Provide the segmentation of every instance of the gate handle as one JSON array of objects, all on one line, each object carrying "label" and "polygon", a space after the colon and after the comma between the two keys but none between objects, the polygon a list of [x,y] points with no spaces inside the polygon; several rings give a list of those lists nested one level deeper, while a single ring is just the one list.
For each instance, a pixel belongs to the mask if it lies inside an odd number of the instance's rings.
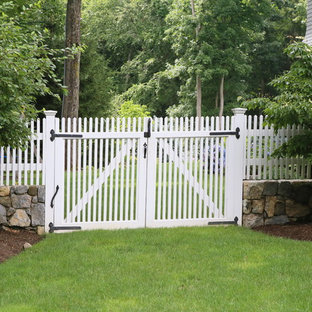
[{"label": "gate handle", "polygon": [[57,194],[59,189],[59,185],[57,185],[56,188],[56,190],[51,200],[50,207],[53,208],[54,206],[54,200]]}]

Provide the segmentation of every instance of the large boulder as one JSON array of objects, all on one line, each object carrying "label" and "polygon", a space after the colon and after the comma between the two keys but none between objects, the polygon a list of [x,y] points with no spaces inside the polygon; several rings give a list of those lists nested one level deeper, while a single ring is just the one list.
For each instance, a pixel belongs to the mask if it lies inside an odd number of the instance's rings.
[{"label": "large boulder", "polygon": [[263,215],[259,214],[249,214],[247,215],[243,215],[243,226],[251,228],[254,227],[264,225],[264,222]]},{"label": "large boulder", "polygon": [[6,212],[6,208],[2,205],[0,203],[0,224],[2,224],[6,225],[7,223]]},{"label": "large boulder", "polygon": [[289,223],[289,220],[287,216],[285,215],[282,215],[278,216],[274,216],[271,218],[265,220],[265,225],[272,225],[276,224],[281,225]]},{"label": "large boulder", "polygon": [[27,194],[21,195],[11,194],[12,204],[13,208],[25,208],[25,209],[30,207],[31,203],[31,196]]},{"label": "large boulder", "polygon": [[278,188],[278,182],[276,181],[269,181],[264,183],[263,195],[266,196],[272,196],[277,194]]},{"label": "large boulder", "polygon": [[38,186],[38,202],[43,203],[45,203],[45,186]]},{"label": "large boulder", "polygon": [[11,191],[12,195],[14,193],[18,195],[22,195],[27,193],[28,189],[28,186],[24,185],[18,185],[20,186],[16,186],[12,187]]},{"label": "large boulder", "polygon": [[9,225],[11,226],[26,227],[30,226],[30,219],[25,210],[21,209],[17,209],[15,213],[12,216],[9,221]]},{"label": "large boulder", "polygon": [[12,205],[11,198],[10,196],[3,196],[5,197],[0,197],[0,204],[6,207],[10,207]]},{"label": "large boulder", "polygon": [[311,212],[311,210],[308,205],[304,205],[296,202],[292,200],[286,200],[286,213],[288,217],[304,217],[308,216]]},{"label": "large boulder", "polygon": [[246,181],[244,182],[244,186],[243,195],[244,199],[261,199],[264,187],[264,185],[263,183]]},{"label": "large boulder", "polygon": [[1,186],[0,189],[0,197],[9,196],[10,192],[10,187],[8,186]]},{"label": "large boulder", "polygon": [[42,226],[44,225],[45,217],[45,206],[43,203],[39,203],[37,204],[32,204],[31,209],[31,214],[32,222],[31,220],[32,226]]}]

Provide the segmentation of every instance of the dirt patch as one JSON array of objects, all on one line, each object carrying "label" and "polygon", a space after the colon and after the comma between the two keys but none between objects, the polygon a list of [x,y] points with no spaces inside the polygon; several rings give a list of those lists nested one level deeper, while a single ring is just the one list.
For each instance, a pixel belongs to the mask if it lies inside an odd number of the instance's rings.
[{"label": "dirt patch", "polygon": [[256,231],[262,232],[269,235],[287,238],[297,240],[312,241],[312,223],[308,223],[310,224],[302,224],[280,225],[273,225],[259,226],[252,229]]},{"label": "dirt patch", "polygon": [[5,230],[0,228],[0,263],[13,256],[23,251],[23,247],[26,242],[32,245],[40,241],[43,237],[34,232],[21,229],[11,229]]}]

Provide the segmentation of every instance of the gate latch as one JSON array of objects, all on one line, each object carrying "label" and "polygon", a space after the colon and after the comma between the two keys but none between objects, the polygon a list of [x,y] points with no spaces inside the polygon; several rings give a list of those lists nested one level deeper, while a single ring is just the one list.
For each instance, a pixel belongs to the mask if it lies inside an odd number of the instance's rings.
[{"label": "gate latch", "polygon": [[146,142],[143,144],[144,148],[144,159],[146,159],[147,153],[147,143]]}]

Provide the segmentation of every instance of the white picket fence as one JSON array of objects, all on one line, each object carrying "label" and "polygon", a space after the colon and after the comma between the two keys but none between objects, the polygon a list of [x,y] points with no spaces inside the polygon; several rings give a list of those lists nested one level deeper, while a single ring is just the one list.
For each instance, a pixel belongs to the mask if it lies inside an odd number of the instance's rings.
[{"label": "white picket fence", "polygon": [[[248,180],[263,179],[310,179],[312,176],[311,171],[311,163],[302,158],[275,158],[271,157],[273,150],[293,136],[300,132],[300,127],[290,126],[279,130],[275,133],[273,127],[264,126],[264,116],[246,116],[246,129],[241,129],[241,133],[246,133],[246,146],[244,178]],[[31,122],[29,126],[34,134],[25,150],[0,147],[0,185],[20,185],[24,184],[31,185],[41,185],[45,179],[44,160],[43,150],[45,133],[45,119],[39,120],[40,119]],[[155,131],[157,125],[164,125],[164,130],[168,131],[181,128],[183,124],[184,131],[190,131],[201,130],[199,131],[225,130],[230,128],[230,117],[210,117],[192,118],[153,118],[152,126]],[[79,118],[73,121],[77,131],[79,128],[83,131],[107,131],[107,125],[114,125],[114,129],[118,132],[129,128],[131,123],[132,129],[128,130],[134,131],[133,127],[139,130],[144,121],[140,117],[134,120],[129,118],[125,119]],[[59,120],[60,126],[60,130],[64,132],[66,120]],[[70,119],[66,122],[70,123]]]},{"label": "white picket fence", "polygon": [[275,134],[274,128],[264,124],[264,116],[246,116],[247,120],[246,139],[245,175],[245,180],[256,180],[261,179],[265,180],[270,179],[311,179],[311,163],[301,157],[285,158],[274,158],[271,156],[274,150],[295,135],[300,133],[301,128],[293,125],[279,130]]},{"label": "white picket fence", "polygon": [[45,171],[43,165],[43,141],[45,125],[45,119],[38,119],[30,122],[29,126],[33,135],[29,141],[26,149],[24,150],[7,147],[0,147],[0,185],[42,185],[44,180]]}]

